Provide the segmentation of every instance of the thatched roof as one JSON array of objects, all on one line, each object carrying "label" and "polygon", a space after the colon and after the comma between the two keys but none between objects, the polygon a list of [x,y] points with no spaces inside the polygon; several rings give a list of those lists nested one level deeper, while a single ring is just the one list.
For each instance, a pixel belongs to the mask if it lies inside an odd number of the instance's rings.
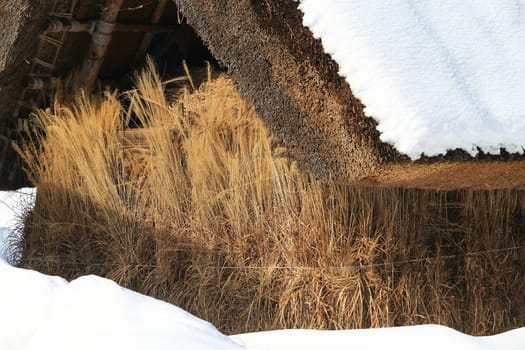
[{"label": "thatched roof", "polygon": [[43,29],[43,25],[45,9],[44,1],[18,0],[10,0],[0,5],[0,55],[0,133],[4,134],[5,124],[7,120],[6,116],[13,108],[18,98],[22,84],[22,78],[30,71],[30,65],[29,60],[33,57],[36,50],[37,42],[35,39]]},{"label": "thatched roof", "polygon": [[297,8],[298,2],[291,0],[252,1],[248,0],[176,0],[179,8],[208,46],[215,57],[225,65],[242,95],[254,103],[258,111],[279,143],[287,147],[290,153],[304,167],[322,179],[369,185],[405,186],[443,188],[458,188],[471,187],[486,188],[525,187],[525,163],[521,155],[490,156],[480,155],[477,160],[460,150],[453,151],[441,157],[426,158],[414,163],[380,140],[375,121],[364,115],[362,103],[353,96],[349,85],[338,75],[338,66],[323,50],[322,45],[302,23],[302,14]]},{"label": "thatched roof", "polygon": [[0,188],[6,187],[17,187],[23,184],[24,180],[20,167],[18,157],[10,145],[11,139],[16,138],[12,131],[15,123],[9,116],[15,107],[23,84],[23,77],[31,70],[29,61],[34,55],[37,44],[35,39],[42,30],[44,15],[45,1],[19,0],[10,0],[0,3],[0,126]]},{"label": "thatched roof", "polygon": [[323,51],[320,41],[314,40],[310,32],[302,26],[302,18],[295,1],[237,1],[177,0],[180,9],[208,46],[215,57],[224,63],[242,95],[254,103],[272,133],[304,167],[323,179],[339,178],[351,180],[363,178],[378,167],[382,157],[395,155],[387,145],[376,146],[378,135],[373,120],[364,117],[362,105],[353,97],[347,83],[337,75],[338,66]]}]

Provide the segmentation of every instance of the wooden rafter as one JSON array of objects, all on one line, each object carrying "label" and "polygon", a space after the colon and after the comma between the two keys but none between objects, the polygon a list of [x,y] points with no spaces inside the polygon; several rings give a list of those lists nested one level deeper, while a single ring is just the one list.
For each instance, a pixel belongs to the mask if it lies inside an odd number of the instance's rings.
[{"label": "wooden rafter", "polygon": [[107,0],[102,10],[100,21],[97,21],[92,37],[91,43],[80,70],[80,80],[84,89],[91,90],[94,85],[101,67],[114,30],[116,21],[120,10],[123,4],[124,0]]},{"label": "wooden rafter", "polygon": [[[54,19],[50,24],[45,33],[56,33],[65,31],[70,32],[93,32],[97,25],[98,20],[88,21],[78,21],[71,19]],[[131,23],[115,23],[114,25],[113,32],[129,32],[146,33],[148,37],[152,37],[154,33],[169,32],[173,32],[177,30],[178,26],[176,25],[167,25]],[[149,47],[150,39],[147,43]]]},{"label": "wooden rafter", "polygon": [[[135,63],[143,59],[148,49],[151,44],[154,34],[151,32],[146,32],[144,36],[135,56]],[[151,24],[156,24],[160,23],[163,14],[167,5],[168,0],[160,0],[151,18]]]}]

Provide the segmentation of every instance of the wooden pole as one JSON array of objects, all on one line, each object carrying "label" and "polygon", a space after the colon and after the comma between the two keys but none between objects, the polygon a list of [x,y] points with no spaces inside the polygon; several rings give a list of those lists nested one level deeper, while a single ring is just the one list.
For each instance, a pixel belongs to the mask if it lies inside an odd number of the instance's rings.
[{"label": "wooden pole", "polygon": [[[151,44],[154,34],[151,32],[146,32],[138,49],[134,60],[135,64],[143,59],[148,49]],[[160,0],[151,18],[151,24],[156,24],[160,23],[160,21],[165,10],[168,0]]]},{"label": "wooden pole", "polygon": [[107,0],[102,10],[101,17],[97,22],[95,29],[92,35],[92,40],[87,54],[84,59],[83,63],[80,70],[80,79],[82,87],[88,91],[93,89],[101,67],[114,30],[116,21],[124,0]]},{"label": "wooden pole", "polygon": [[25,86],[25,87],[30,90],[34,90],[55,89],[58,85],[58,79],[54,77],[50,76],[50,77],[43,78],[45,77],[26,77]]},{"label": "wooden pole", "polygon": [[87,32],[94,31],[97,21],[88,21],[82,22],[70,19],[54,19],[49,25],[44,34],[51,33],[74,32]]}]

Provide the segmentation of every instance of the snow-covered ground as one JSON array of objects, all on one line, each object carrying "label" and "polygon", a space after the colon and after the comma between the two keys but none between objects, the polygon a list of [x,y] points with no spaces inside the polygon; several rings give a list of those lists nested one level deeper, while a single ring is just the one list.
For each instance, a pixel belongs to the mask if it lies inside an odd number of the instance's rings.
[{"label": "snow-covered ground", "polygon": [[525,349],[525,327],[494,336],[480,337],[472,337],[443,326],[433,325],[422,325],[420,326],[400,327],[373,329],[330,331],[300,330],[285,330],[243,334],[229,337],[240,342],[249,349],[270,350],[317,350],[321,349],[332,350],[423,350],[450,350],[454,349],[461,350],[489,349],[512,350]]},{"label": "snow-covered ground", "polygon": [[0,259],[8,260],[17,257],[9,256],[9,243],[13,243],[12,240],[18,240],[19,238],[16,231],[17,222],[20,218],[24,210],[31,207],[33,205],[35,198],[35,188],[22,188],[16,191],[0,191]]},{"label": "snow-covered ground", "polygon": [[433,155],[444,153],[449,149],[461,148],[475,155],[479,146],[483,151],[498,154],[501,146],[512,152],[523,152],[525,144],[525,0],[300,0],[300,8],[304,13],[304,25],[310,28],[316,38],[321,38],[324,48],[340,66],[340,74],[346,78],[354,93],[366,106],[365,113],[378,121],[382,140],[392,144],[401,152],[416,160],[422,153]]},{"label": "snow-covered ground", "polygon": [[[284,330],[227,336],[219,332],[213,325],[196,317],[173,305],[128,290],[107,279],[95,276],[85,276],[69,282],[59,277],[45,275],[35,271],[13,267],[0,258],[0,350],[94,350],[137,349],[240,350],[244,349],[261,350],[358,349],[363,350],[382,349],[395,350],[445,349],[478,350],[525,350],[525,327],[498,335],[486,337],[473,337],[442,326],[430,325],[407,327],[338,331]],[[26,189],[18,193],[0,193],[4,206],[0,209],[1,225],[10,230],[15,223],[14,218],[21,215],[18,211],[31,204],[34,190]],[[4,243],[0,236],[0,247]]]},{"label": "snow-covered ground", "polygon": [[338,331],[288,330],[235,335],[229,337],[221,333],[212,325],[190,314],[175,306],[125,289],[109,280],[94,276],[81,277],[69,283],[62,278],[44,275],[37,272],[13,267],[0,260],[0,350],[35,350],[39,349],[66,350],[94,350],[137,349],[239,350],[243,349],[272,350],[346,349],[431,350],[459,349],[464,350],[525,350],[525,327],[495,336],[485,337],[472,337],[445,327],[433,325],[377,329]]},{"label": "snow-covered ground", "polygon": [[212,325],[193,316],[177,307],[133,292],[120,287],[112,281],[94,276],[81,277],[69,283],[62,278],[47,276],[34,271],[19,269],[0,262],[0,350],[29,350],[44,349],[55,350],[152,349],[187,349],[191,350],[210,349],[242,349],[243,347],[219,332]]}]

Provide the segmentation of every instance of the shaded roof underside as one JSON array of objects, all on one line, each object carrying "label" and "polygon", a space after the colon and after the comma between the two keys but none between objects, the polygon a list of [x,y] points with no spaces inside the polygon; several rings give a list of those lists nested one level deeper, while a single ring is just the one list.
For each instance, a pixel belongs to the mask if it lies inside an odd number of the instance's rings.
[{"label": "shaded roof underside", "polygon": [[[15,188],[24,184],[20,161],[10,144],[11,140],[17,140],[26,129],[29,114],[37,107],[45,108],[53,101],[57,78],[66,77],[73,71],[79,71],[76,75],[81,86],[90,89],[97,78],[102,84],[121,89],[130,87],[134,72],[144,65],[146,53],[153,55],[160,71],[166,76],[183,74],[181,62],[185,60],[190,66],[201,65],[206,61],[214,63],[214,59],[190,26],[183,22],[175,4],[172,0],[161,0],[146,2],[139,0],[58,0],[42,1],[14,0],[5,5],[0,3],[0,36],[4,45],[0,50],[0,151],[0,188]],[[104,36],[111,38],[105,48],[103,42]]]}]

